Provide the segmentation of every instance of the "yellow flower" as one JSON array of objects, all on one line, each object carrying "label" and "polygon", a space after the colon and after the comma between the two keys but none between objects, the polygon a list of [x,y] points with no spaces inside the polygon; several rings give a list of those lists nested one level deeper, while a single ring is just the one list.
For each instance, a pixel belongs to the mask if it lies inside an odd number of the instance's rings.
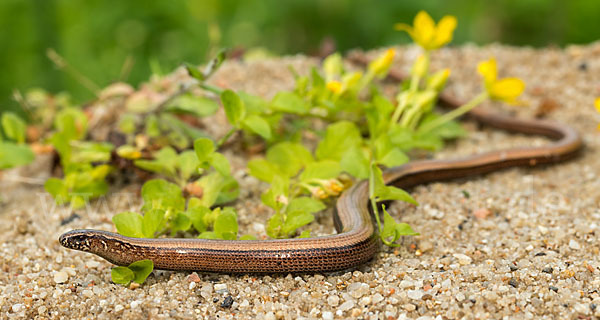
[{"label": "yellow flower", "polygon": [[524,82],[518,78],[506,78],[498,80],[497,77],[497,67],[495,58],[489,58],[491,59],[479,63],[478,67],[478,71],[483,77],[487,93],[491,99],[503,101],[510,104],[517,104],[517,98],[521,95],[524,90],[525,86]]},{"label": "yellow flower", "polygon": [[330,81],[326,84],[327,89],[329,90],[335,94],[337,94],[341,93],[342,89],[342,83],[338,81],[334,80]]},{"label": "yellow flower", "polygon": [[440,48],[451,41],[453,36],[453,32],[457,25],[457,19],[453,16],[445,16],[438,22],[437,26],[429,14],[424,11],[420,11],[414,18],[413,26],[402,23],[395,24],[395,29],[399,31],[406,31],[416,43],[426,50],[432,50]]},{"label": "yellow flower", "polygon": [[394,59],[396,53],[395,49],[388,49],[379,57],[375,60],[371,62],[369,66],[369,70],[378,77],[383,78],[387,73]]},{"label": "yellow flower", "polygon": [[600,111],[600,97],[599,97],[595,99],[595,107],[599,113]]}]

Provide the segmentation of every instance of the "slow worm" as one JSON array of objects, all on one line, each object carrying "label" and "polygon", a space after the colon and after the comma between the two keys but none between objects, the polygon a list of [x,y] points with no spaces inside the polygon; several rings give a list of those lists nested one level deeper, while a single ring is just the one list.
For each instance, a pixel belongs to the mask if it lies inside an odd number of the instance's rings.
[{"label": "slow worm", "polygon": [[[333,219],[338,234],[305,239],[260,240],[252,241],[189,239],[159,239],[131,238],[100,230],[74,230],[61,235],[59,241],[63,247],[96,254],[117,265],[127,265],[135,261],[146,259],[152,260],[156,269],[205,271],[212,272],[239,273],[321,272],[348,269],[369,261],[378,250],[379,246],[368,205],[368,182],[361,181],[343,193],[337,202]],[[554,142],[542,147],[505,149],[454,160],[431,160],[417,161],[388,170],[383,174],[386,183],[406,188],[425,183],[483,174],[505,168],[519,166],[532,166],[555,163],[574,157],[582,147],[582,141],[577,131],[567,125],[541,120],[523,120],[492,113],[483,109],[476,108],[469,113],[470,117],[483,124],[513,132],[546,136]],[[455,109],[460,103],[449,96],[441,96],[440,104]],[[353,62],[365,65],[365,56],[354,56],[350,58]],[[394,80],[401,80],[401,76],[393,70],[388,76]]]}]

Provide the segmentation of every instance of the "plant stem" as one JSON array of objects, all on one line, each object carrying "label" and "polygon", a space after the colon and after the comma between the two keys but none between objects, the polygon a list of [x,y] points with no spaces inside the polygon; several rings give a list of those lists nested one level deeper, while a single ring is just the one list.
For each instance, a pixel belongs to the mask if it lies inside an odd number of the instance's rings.
[{"label": "plant stem", "polygon": [[215,86],[210,85],[203,82],[199,84],[200,88],[201,88],[210,92],[212,92],[218,95],[220,95],[224,90]]},{"label": "plant stem", "polygon": [[371,162],[369,177],[369,198],[370,202],[377,224],[377,230],[381,235],[382,229],[383,231],[379,215],[379,212],[376,200],[375,199],[375,192],[374,188],[375,182],[374,170],[372,168],[374,164]]},{"label": "plant stem", "polygon": [[232,128],[218,141],[216,146],[218,150],[231,136],[231,135],[237,131],[237,128]]},{"label": "plant stem", "polygon": [[422,133],[427,133],[440,126],[452,120],[461,116],[474,108],[480,104],[488,98],[487,92],[483,92],[478,95],[465,104],[451,111],[446,113],[438,118],[424,125],[419,131]]}]

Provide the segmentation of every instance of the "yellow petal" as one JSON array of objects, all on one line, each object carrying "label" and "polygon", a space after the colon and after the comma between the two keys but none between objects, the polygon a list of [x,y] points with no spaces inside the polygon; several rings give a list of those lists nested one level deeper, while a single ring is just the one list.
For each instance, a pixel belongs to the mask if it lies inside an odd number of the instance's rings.
[{"label": "yellow petal", "polygon": [[327,89],[334,93],[334,94],[338,94],[341,92],[342,88],[342,83],[338,81],[332,80],[334,81],[329,81],[326,85]]},{"label": "yellow petal", "polygon": [[520,96],[524,90],[525,86],[524,82],[520,79],[516,78],[507,78],[494,82],[489,91],[490,96],[492,99],[504,101],[508,103],[513,103],[517,100],[515,99]]},{"label": "yellow petal", "polygon": [[456,17],[452,16],[444,16],[438,23],[432,45],[437,49],[443,46],[451,41],[453,36],[453,32],[457,25],[457,21]]},{"label": "yellow petal", "polygon": [[435,23],[431,16],[424,11],[420,11],[416,16],[414,20],[414,40],[425,49],[430,49],[429,47],[435,33]]},{"label": "yellow petal", "polygon": [[599,97],[595,99],[595,107],[598,111],[599,113],[600,111],[600,97]]},{"label": "yellow petal", "polygon": [[414,41],[414,29],[410,25],[403,23],[397,23],[394,25],[394,29],[398,31],[406,31],[411,37]]},{"label": "yellow petal", "polygon": [[486,87],[488,87],[488,88],[496,81],[497,77],[497,70],[496,61],[493,57],[489,59],[490,60],[480,62],[478,66],[478,72],[483,76],[485,83]]}]

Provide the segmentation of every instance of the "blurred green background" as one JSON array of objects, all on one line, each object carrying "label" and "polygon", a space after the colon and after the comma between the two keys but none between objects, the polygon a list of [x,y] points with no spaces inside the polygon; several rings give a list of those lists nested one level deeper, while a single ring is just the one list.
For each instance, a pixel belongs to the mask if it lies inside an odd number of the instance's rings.
[{"label": "blurred green background", "polygon": [[498,0],[494,1],[448,0],[397,1],[381,0],[205,0],[201,1],[183,0],[108,1],[104,0],[2,0],[0,6],[0,110],[18,110],[18,105],[12,98],[13,89],[26,90],[33,87],[43,87],[52,92],[67,90],[79,101],[91,99],[93,94],[67,73],[59,70],[47,57],[46,50],[52,48],[66,59],[70,65],[101,87],[120,79],[136,84],[147,79],[152,72],[167,72],[183,62],[203,63],[211,52],[221,46],[248,48],[261,47],[275,54],[316,53],[325,38],[331,37],[340,51],[359,47],[364,49],[409,42],[407,35],[392,30],[394,22],[409,22],[420,9],[426,10],[437,20],[447,13],[457,16],[459,23],[453,44],[472,42],[479,44],[494,42],[516,45],[549,46],[591,42],[600,38],[600,0]]}]

